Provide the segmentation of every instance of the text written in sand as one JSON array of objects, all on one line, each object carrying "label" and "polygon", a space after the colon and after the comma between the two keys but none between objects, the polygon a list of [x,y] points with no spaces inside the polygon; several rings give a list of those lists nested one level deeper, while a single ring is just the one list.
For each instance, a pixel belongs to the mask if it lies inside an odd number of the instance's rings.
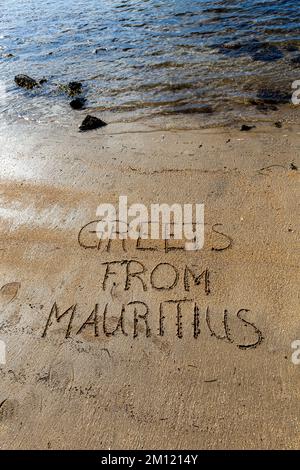
[{"label": "text written in sand", "polygon": [[[201,266],[186,262],[177,264],[168,259],[168,254],[181,247],[172,244],[172,240],[165,240],[159,262],[147,262],[143,256],[144,249],[150,252],[160,249],[154,243],[144,246],[141,240],[137,240],[134,249],[140,256],[110,260],[102,260],[99,281],[99,296],[82,304],[76,302],[65,306],[62,301],[55,300],[49,308],[49,312],[42,334],[43,339],[56,331],[55,324],[63,324],[64,338],[89,336],[96,339],[125,337],[144,340],[155,337],[170,339],[194,338],[196,340],[207,335],[213,340],[222,341],[244,350],[257,348],[263,342],[263,334],[251,319],[251,312],[244,306],[238,309],[214,307],[205,300],[211,293],[210,269],[206,266]],[[90,235],[94,236],[93,225],[98,221],[92,221],[81,229],[77,238],[80,248],[99,251],[112,255],[117,241],[107,240],[104,248],[99,240],[88,239]],[[213,226],[213,230],[222,237],[217,245],[210,247],[217,251],[227,249],[233,244],[231,238]],[[121,241],[121,251],[127,253],[126,239]],[[167,256],[163,261],[162,256]]]}]

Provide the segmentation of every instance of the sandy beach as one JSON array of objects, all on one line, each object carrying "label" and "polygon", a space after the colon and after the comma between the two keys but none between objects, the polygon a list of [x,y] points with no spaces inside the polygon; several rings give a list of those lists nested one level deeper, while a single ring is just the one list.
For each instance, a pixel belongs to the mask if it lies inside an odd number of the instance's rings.
[{"label": "sandy beach", "polygon": [[[0,366],[0,449],[144,449],[230,449],[300,448],[300,368],[291,362],[291,343],[300,338],[299,305],[299,163],[300,127],[286,122],[281,129],[270,123],[260,123],[249,132],[240,132],[240,126],[206,129],[180,129],[177,122],[146,121],[137,123],[112,124],[100,130],[84,134],[72,129],[28,124],[0,125],[1,166],[1,287],[0,291],[1,313],[0,339],[6,343],[6,364]],[[116,204],[120,195],[127,195],[130,203],[205,203],[205,243],[202,251],[188,252],[155,241],[138,244],[132,240],[123,245],[118,241],[99,246],[93,230],[98,205],[104,202]],[[143,267],[143,274],[128,279],[128,269],[136,270],[138,265]],[[114,274],[105,277],[107,267],[112,261]],[[173,288],[174,272],[179,275]]]}]

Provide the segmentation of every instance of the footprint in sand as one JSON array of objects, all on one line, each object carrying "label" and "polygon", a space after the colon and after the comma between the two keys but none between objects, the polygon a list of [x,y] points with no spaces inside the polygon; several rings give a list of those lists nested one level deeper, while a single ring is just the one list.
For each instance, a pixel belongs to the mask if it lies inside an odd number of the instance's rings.
[{"label": "footprint in sand", "polygon": [[1,303],[8,304],[13,301],[16,297],[20,288],[21,284],[22,283],[16,282],[12,282],[6,284],[1,287],[0,292],[0,299]]},{"label": "footprint in sand", "polygon": [[18,410],[19,404],[17,400],[7,398],[7,399],[2,400],[0,403],[0,423],[7,421],[11,419],[16,415]]},{"label": "footprint in sand", "polygon": [[73,363],[65,361],[61,361],[54,364],[50,367],[49,376],[49,384],[51,388],[64,391],[71,385],[74,379],[74,372]]}]

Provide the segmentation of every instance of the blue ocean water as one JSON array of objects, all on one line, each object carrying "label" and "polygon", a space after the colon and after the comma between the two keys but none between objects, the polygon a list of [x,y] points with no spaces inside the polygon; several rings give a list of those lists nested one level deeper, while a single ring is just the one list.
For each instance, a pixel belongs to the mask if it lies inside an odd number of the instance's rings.
[{"label": "blue ocean water", "polygon": [[[43,121],[67,122],[68,100],[59,86],[73,80],[82,81],[89,109],[111,116],[122,115],[126,119],[157,115],[184,113],[204,113],[210,121],[225,112],[227,116],[247,113],[255,107],[258,114],[271,111],[261,104],[261,97],[276,96],[279,91],[281,99],[269,100],[274,105],[291,92],[291,82],[300,78],[300,40],[299,1],[281,0],[162,0],[44,0],[0,0],[0,113],[5,120],[22,118]],[[46,77],[49,81],[39,89],[26,91],[16,87],[13,78],[17,73],[25,73],[37,79]]]}]

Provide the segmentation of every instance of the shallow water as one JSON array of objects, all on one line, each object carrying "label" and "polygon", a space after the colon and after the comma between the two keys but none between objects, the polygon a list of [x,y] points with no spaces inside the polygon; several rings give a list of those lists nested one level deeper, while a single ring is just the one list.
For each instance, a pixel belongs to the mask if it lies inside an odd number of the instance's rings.
[{"label": "shallow water", "polygon": [[[21,118],[43,122],[55,121],[64,125],[71,124],[77,114],[69,108],[69,99],[58,86],[72,80],[83,81],[88,110],[113,120],[123,115],[124,119],[135,119],[143,116],[182,113],[200,113],[204,120],[211,123],[240,116],[259,116],[271,113],[278,102],[289,101],[292,80],[300,79],[300,37],[299,2],[287,0],[222,0],[161,0],[110,0],[47,0],[43,2],[36,0],[0,0],[0,60],[1,68],[0,109],[2,117],[9,120]],[[33,91],[25,91],[15,86],[13,78],[16,73],[26,73],[37,79],[47,77],[48,83]],[[282,92],[272,100],[268,90]],[[261,103],[267,95],[267,106]]]}]

